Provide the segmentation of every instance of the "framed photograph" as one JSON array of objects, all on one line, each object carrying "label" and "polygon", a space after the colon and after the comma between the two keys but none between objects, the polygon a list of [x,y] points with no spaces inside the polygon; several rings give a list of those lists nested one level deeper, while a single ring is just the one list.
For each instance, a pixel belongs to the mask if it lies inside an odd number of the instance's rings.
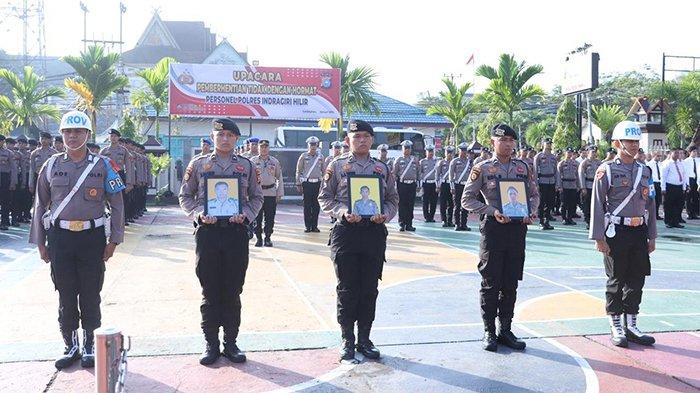
[{"label": "framed photograph", "polygon": [[204,215],[214,216],[218,218],[228,218],[235,215],[242,214],[242,209],[240,203],[242,199],[242,189],[240,186],[241,179],[239,175],[223,176],[210,175],[205,177],[206,184],[205,191]]},{"label": "framed photograph", "polygon": [[503,179],[497,181],[497,187],[499,194],[499,205],[498,207],[500,212],[512,219],[521,219],[531,214],[529,206],[529,192],[526,181],[521,179]]},{"label": "framed photograph", "polygon": [[383,192],[381,179],[379,175],[362,175],[348,174],[348,193],[349,197],[348,204],[350,213],[359,215],[365,218],[369,218],[377,214],[383,214]]}]

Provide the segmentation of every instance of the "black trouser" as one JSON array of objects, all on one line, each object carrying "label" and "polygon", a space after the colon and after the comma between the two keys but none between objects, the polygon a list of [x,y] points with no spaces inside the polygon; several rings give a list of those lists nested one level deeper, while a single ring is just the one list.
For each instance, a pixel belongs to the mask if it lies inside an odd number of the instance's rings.
[{"label": "black trouser", "polygon": [[308,182],[303,182],[302,185],[303,194],[304,216],[305,227],[308,229],[313,229],[318,227],[318,218],[320,211],[320,206],[318,201],[318,197],[321,183],[319,182],[314,183]]},{"label": "black trouser", "polygon": [[555,184],[539,184],[540,202],[538,208],[538,214],[540,218],[540,223],[548,222],[552,209],[555,205]]},{"label": "black trouser", "polygon": [[12,195],[10,190],[11,178],[11,174],[7,172],[0,172],[0,225],[6,226],[10,224],[10,213],[12,209],[11,200],[12,202]]},{"label": "black trouser", "polygon": [[666,192],[664,200],[664,220],[666,224],[671,226],[678,225],[680,222],[683,206],[684,199],[683,198],[683,189],[681,185],[667,184]]},{"label": "black trouser", "polygon": [[478,269],[482,277],[480,293],[481,315],[487,329],[492,329],[497,315],[502,326],[509,327],[513,317],[518,281],[522,279],[525,256],[525,239],[527,231],[527,226],[521,223],[500,224],[492,217],[488,217],[480,224],[481,237]]},{"label": "black trouser", "polygon": [[630,227],[619,225],[615,225],[616,234],[613,238],[605,237],[610,249],[610,255],[604,257],[605,270],[608,278],[606,285],[606,312],[610,315],[618,315],[623,313],[632,314],[638,314],[642,296],[642,290],[646,276],[650,275],[650,263],[648,250],[647,229],[646,225],[635,227]]},{"label": "black trouser", "polygon": [[663,197],[662,193],[661,184],[660,182],[654,182],[655,197],[656,213],[656,217],[659,217],[659,209],[663,202]]},{"label": "black trouser", "polygon": [[413,212],[415,203],[416,193],[417,186],[415,182],[409,184],[397,181],[397,189],[399,196],[399,224],[403,226],[412,226],[414,216]]},{"label": "black trouser", "polygon": [[434,220],[435,211],[436,211],[438,195],[435,183],[423,183],[423,195],[422,200],[424,220],[430,220],[430,221]]},{"label": "black trouser", "polygon": [[366,218],[359,224],[350,224],[342,220],[335,224],[331,231],[329,244],[331,248],[331,259],[333,260],[337,281],[336,291],[337,295],[337,320],[339,324],[344,325],[352,324],[356,321],[360,324],[373,322],[375,318],[376,302],[378,291],[378,281],[381,277],[385,255],[387,232],[385,225],[372,224]]},{"label": "black trouser", "polygon": [[103,285],[105,268],[103,257],[106,241],[104,226],[78,232],[74,232],[56,227],[52,227],[47,234],[49,255],[51,262],[51,275],[55,288],[59,293],[59,313],[58,322],[62,332],[68,332],[78,329],[80,320],[83,329],[91,331],[101,326],[100,293]]},{"label": "black trouser", "polygon": [[582,201],[583,207],[584,219],[586,223],[590,223],[591,202],[592,190],[593,189],[587,188],[585,190],[585,195],[582,195]]},{"label": "black trouser", "polygon": [[557,211],[562,212],[560,211],[564,209],[563,204],[562,192],[558,190],[555,190],[555,194],[554,209]]},{"label": "black trouser", "polygon": [[453,203],[452,192],[449,183],[443,182],[440,187],[440,196],[439,194],[440,206],[441,218],[444,223],[452,222],[454,205]]},{"label": "black trouser", "polygon": [[454,193],[453,198],[454,202],[454,218],[456,227],[467,227],[468,213],[466,209],[462,208],[461,201],[465,185],[454,183]]},{"label": "black trouser", "polygon": [[694,177],[689,177],[689,188],[687,194],[686,200],[686,204],[687,214],[691,217],[697,217],[700,212],[700,197],[697,186],[698,186],[697,179]]},{"label": "black trouser", "polygon": [[276,215],[277,197],[275,196],[264,196],[264,200],[263,205],[256,219],[257,223],[255,230],[257,238],[261,238],[263,231],[263,216],[265,221],[264,226],[264,233],[266,238],[269,238],[273,232],[275,216]]},{"label": "black trouser", "polygon": [[202,288],[202,302],[200,308],[202,317],[201,326],[205,335],[216,335],[222,325],[227,340],[235,341],[240,326],[241,304],[240,296],[242,292],[249,259],[248,238],[246,228],[239,224],[199,225],[195,231],[196,251],[196,273]]},{"label": "black trouser", "polygon": [[15,190],[11,191],[11,222],[14,224],[18,224],[21,219],[22,212],[23,208],[23,191],[20,187],[21,178],[18,176]]},{"label": "black trouser", "polygon": [[566,220],[572,220],[576,212],[577,205],[578,199],[578,189],[563,189],[562,194],[562,204],[563,208],[562,211],[562,217]]}]

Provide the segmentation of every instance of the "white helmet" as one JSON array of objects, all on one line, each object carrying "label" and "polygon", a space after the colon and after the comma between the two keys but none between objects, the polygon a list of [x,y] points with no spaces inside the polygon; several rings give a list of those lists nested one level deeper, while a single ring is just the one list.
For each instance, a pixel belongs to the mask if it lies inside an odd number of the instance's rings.
[{"label": "white helmet", "polygon": [[639,141],[641,138],[641,129],[637,122],[631,121],[622,121],[616,125],[612,133],[611,140],[635,140]]},{"label": "white helmet", "polygon": [[74,128],[82,128],[87,130],[92,131],[92,124],[90,119],[84,112],[73,110],[63,115],[61,121],[59,130]]}]

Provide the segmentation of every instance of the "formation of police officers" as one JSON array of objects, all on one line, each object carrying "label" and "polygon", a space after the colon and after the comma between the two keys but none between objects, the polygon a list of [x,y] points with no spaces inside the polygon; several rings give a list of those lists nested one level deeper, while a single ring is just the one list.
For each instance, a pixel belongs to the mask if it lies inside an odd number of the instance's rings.
[{"label": "formation of police officers", "polygon": [[[370,155],[374,139],[373,127],[365,121],[352,120],[345,141],[333,144],[333,157],[323,158],[315,136],[307,140],[308,150],[299,157],[295,179],[304,196],[305,232],[318,232],[319,210],[334,218],[329,243],[337,280],[337,318],[342,334],[341,361],[355,362],[356,351],[373,360],[381,355],[370,339],[385,256],[388,232],[385,224],[398,214],[401,231],[413,231],[413,204],[418,187],[422,188],[425,220],[433,223],[439,199],[443,226],[467,231],[467,211],[480,214],[480,302],[484,328],[483,349],[495,352],[499,343],[520,351],[526,344],[512,333],[511,327],[518,283],[523,278],[526,226],[538,220],[546,229],[556,191],[586,189],[590,236],[603,256],[607,275],[606,306],[614,345],[627,346],[627,339],[650,346],[655,340],[637,329],[637,317],[645,277],[650,274],[649,254],[655,250],[656,223],[653,170],[637,160],[641,130],[634,122],[620,122],[611,135],[617,156],[598,164],[591,156],[575,166],[571,150],[564,161],[552,160],[550,140],[544,140],[544,151],[535,155],[527,148],[516,158],[517,133],[506,124],[497,124],[491,131],[492,151],[460,143],[458,157],[448,145],[445,159],[436,160],[433,146],[427,146],[424,160],[413,158],[411,141],[402,142],[403,155],[392,160],[387,158],[388,145],[380,145],[378,158]],[[59,295],[59,325],[67,349],[55,365],[61,370],[79,359],[85,368],[94,365],[93,330],[101,325],[100,294],[106,262],[123,239],[125,221],[130,218],[123,203],[133,191],[148,184],[138,174],[140,146],[122,142],[116,129],[110,133],[111,145],[98,153],[90,150],[87,142],[92,131],[90,120],[83,112],[73,111],[63,116],[60,129],[66,150],[54,154],[46,140],[30,157],[46,157],[42,163],[29,161],[29,168],[40,168],[31,179],[37,188],[29,242],[37,244],[42,261],[51,262],[52,278]],[[214,119],[210,139],[202,138],[202,151],[188,165],[179,194],[180,206],[195,224],[196,273],[202,287],[201,328],[207,345],[199,363],[209,366],[222,355],[237,364],[247,359],[236,343],[241,319],[241,298],[249,257],[248,241],[257,236],[256,246],[270,246],[276,205],[284,190],[279,162],[269,155],[269,141],[250,138],[245,154],[236,153],[240,130],[229,118]],[[239,212],[221,218],[207,212],[208,178],[236,178],[240,189]],[[349,209],[350,178],[370,176],[379,180],[379,210],[368,216]],[[527,185],[525,214],[509,214],[501,204],[499,182],[509,180],[520,181]],[[18,189],[17,167],[11,156],[4,154],[3,187]],[[573,219],[578,202],[571,199],[578,193],[561,193],[565,224]],[[661,191],[668,195],[675,181],[668,177]],[[136,215],[143,211],[137,192],[133,198]],[[688,182],[678,168],[679,187]],[[78,326],[83,326],[82,346],[78,338]],[[223,329],[223,351],[219,338]]]}]

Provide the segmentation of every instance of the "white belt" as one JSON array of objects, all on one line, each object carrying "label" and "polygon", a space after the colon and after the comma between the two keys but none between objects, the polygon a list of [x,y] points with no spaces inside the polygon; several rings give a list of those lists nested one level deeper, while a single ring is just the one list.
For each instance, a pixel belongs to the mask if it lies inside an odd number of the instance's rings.
[{"label": "white belt", "polygon": [[304,182],[314,183],[318,183],[320,180],[321,179],[313,178],[315,179],[307,178],[309,179],[305,179]]},{"label": "white belt", "polygon": [[628,217],[610,216],[610,222],[617,225],[621,224],[626,226],[635,227],[642,225],[646,222],[644,217]]},{"label": "white belt", "polygon": [[100,227],[105,224],[105,218],[101,217],[93,220],[83,221],[78,221],[58,220],[58,226],[62,229],[69,230],[75,232],[91,229],[93,228],[92,222],[94,222],[94,228]]},{"label": "white belt", "polygon": [[467,181],[464,181],[460,182],[456,183],[456,184],[465,185],[467,184]]},{"label": "white belt", "polygon": [[415,180],[404,180],[399,182],[406,184],[411,184],[415,183]]},{"label": "white belt", "polygon": [[425,180],[424,183],[429,183],[434,184],[437,182],[434,180]]}]

